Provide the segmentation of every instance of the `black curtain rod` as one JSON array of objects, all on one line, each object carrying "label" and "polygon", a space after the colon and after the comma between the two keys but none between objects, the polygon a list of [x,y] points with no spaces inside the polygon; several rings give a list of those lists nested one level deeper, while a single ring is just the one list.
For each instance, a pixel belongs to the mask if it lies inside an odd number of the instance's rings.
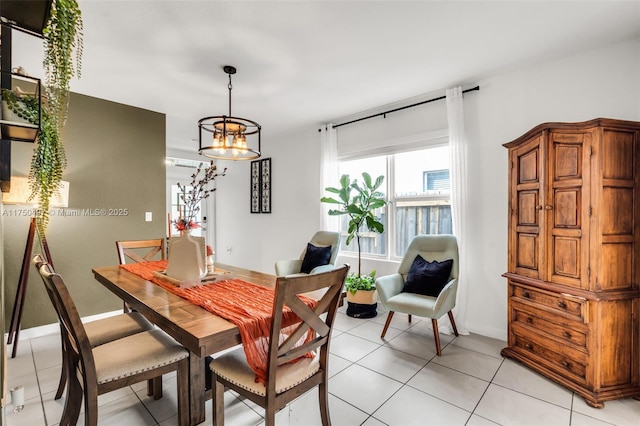
[{"label": "black curtain rod", "polygon": [[[387,114],[418,106],[432,102],[440,100],[446,99],[446,96],[442,96],[435,98],[404,106],[383,112],[364,117],[339,124],[333,125],[333,128],[337,128],[343,126],[372,118],[380,116],[385,116],[385,119]],[[464,93],[480,90],[480,86],[477,86],[472,88],[461,91]]]}]

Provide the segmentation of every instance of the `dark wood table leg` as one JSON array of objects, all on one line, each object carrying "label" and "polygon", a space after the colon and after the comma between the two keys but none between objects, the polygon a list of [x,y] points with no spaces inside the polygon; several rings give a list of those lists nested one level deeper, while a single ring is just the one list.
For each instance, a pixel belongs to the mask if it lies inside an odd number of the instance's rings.
[{"label": "dark wood table leg", "polygon": [[205,421],[205,376],[208,372],[208,366],[206,366],[203,358],[191,352],[189,360],[189,387],[190,425],[196,425]]}]

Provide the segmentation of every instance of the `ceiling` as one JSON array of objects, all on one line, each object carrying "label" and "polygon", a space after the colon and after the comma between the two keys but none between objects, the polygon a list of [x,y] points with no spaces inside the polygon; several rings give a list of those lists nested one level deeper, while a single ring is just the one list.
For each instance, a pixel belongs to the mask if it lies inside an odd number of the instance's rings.
[{"label": "ceiling", "polygon": [[[536,62],[549,60],[640,35],[640,1],[303,1],[79,0],[84,22],[84,48],[81,78],[71,82],[72,91],[167,114],[167,147],[197,151],[197,120],[205,116],[227,114],[227,76],[221,68],[233,64],[238,71],[233,77],[233,115],[255,120],[263,126],[263,146],[276,142],[279,134],[301,126],[310,126],[456,85],[475,84],[484,78]],[[13,63],[40,77],[42,57],[32,53],[41,49],[41,40],[17,33],[14,37]]]}]

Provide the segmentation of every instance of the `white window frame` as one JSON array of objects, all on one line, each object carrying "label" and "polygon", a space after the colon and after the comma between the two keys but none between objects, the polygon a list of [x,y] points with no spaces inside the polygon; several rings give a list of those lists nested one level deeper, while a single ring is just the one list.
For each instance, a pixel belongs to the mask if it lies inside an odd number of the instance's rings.
[{"label": "white window frame", "polygon": [[[367,253],[361,253],[362,259],[400,261],[403,257],[394,254],[397,239],[396,220],[396,204],[403,201],[419,201],[426,200],[438,202],[447,200],[449,206],[451,202],[451,194],[441,194],[414,196],[396,196],[392,190],[395,186],[395,154],[440,147],[449,145],[447,129],[404,138],[385,147],[354,153],[343,154],[338,156],[338,163],[345,161],[376,157],[386,156],[386,171],[385,182],[387,198],[389,202],[385,208],[387,219],[385,230],[387,241],[386,254],[382,255]],[[354,250],[343,250],[342,253],[347,256],[357,256],[357,249],[353,246]]]}]

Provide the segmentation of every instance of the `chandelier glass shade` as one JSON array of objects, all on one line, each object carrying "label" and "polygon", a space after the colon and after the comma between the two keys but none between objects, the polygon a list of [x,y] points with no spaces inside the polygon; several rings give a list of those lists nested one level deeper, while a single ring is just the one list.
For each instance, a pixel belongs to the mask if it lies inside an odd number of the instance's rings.
[{"label": "chandelier glass shade", "polygon": [[224,70],[229,76],[228,92],[229,96],[229,111],[228,115],[204,117],[198,121],[199,133],[199,153],[212,159],[249,160],[259,158],[261,154],[261,126],[255,121],[232,116],[231,111],[231,94],[232,88],[231,75],[236,73],[235,67],[229,66],[224,66]]}]

